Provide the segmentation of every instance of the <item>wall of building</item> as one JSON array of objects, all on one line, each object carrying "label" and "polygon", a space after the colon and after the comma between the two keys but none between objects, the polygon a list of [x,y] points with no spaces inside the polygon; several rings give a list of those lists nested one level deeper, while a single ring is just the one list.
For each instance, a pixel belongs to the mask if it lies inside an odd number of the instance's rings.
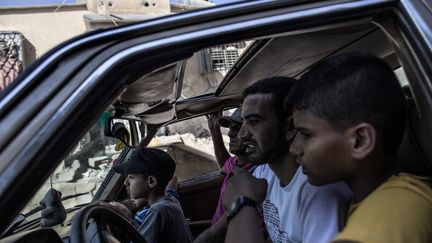
[{"label": "wall of building", "polygon": [[57,6],[45,7],[27,7],[0,9],[0,30],[5,31],[18,31],[35,47],[37,59],[49,50],[63,42],[80,34],[84,33],[86,29],[82,15],[90,13],[88,12],[85,3],[81,5],[67,6],[63,6],[58,10]]}]

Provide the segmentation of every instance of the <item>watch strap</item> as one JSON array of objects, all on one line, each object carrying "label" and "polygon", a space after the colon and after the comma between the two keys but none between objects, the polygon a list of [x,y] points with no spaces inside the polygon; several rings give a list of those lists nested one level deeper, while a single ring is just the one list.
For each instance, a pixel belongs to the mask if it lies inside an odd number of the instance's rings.
[{"label": "watch strap", "polygon": [[228,222],[237,215],[244,206],[250,206],[254,208],[257,212],[258,213],[260,213],[260,208],[257,202],[254,200],[248,197],[244,196],[240,196],[236,198],[233,203],[232,203],[227,215],[227,222]]}]

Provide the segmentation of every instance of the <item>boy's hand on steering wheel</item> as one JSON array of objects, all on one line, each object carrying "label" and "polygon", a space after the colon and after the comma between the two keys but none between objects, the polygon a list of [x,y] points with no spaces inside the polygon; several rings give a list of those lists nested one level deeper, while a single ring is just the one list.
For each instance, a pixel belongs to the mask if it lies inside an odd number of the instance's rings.
[{"label": "boy's hand on steering wheel", "polygon": [[99,205],[107,207],[115,211],[121,215],[128,220],[132,219],[132,214],[130,210],[123,204],[115,201],[109,202],[98,201],[93,204],[98,205]]}]

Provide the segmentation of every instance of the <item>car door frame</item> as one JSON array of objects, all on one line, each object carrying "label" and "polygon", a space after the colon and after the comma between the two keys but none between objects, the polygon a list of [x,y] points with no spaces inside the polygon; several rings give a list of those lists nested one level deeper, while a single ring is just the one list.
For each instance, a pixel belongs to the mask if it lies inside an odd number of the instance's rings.
[{"label": "car door frame", "polygon": [[[0,102],[0,127],[8,127],[8,131],[1,129],[7,135],[0,139],[0,176],[3,180],[0,184],[0,194],[2,198],[0,204],[1,232],[25,204],[62,159],[96,119],[125,87],[137,77],[127,74],[139,68],[141,75],[178,60],[187,58],[195,51],[209,46],[301,29],[333,24],[338,22],[362,19],[384,12],[392,12],[399,21],[401,35],[406,37],[401,40],[411,54],[401,51],[402,64],[414,70],[406,72],[409,79],[418,77],[422,78],[424,85],[415,86],[413,90],[417,98],[425,104],[432,104],[431,83],[426,65],[431,63],[431,49],[421,49],[430,46],[431,40],[430,35],[420,35],[425,26],[417,24],[430,20],[430,15],[412,17],[413,12],[405,9],[411,6],[405,1],[364,0],[366,1],[330,1],[313,3],[309,1],[295,1],[291,2],[275,1],[247,2],[196,11],[84,35],[67,42],[44,56],[2,95]],[[427,121],[432,120],[430,106],[423,110],[423,114],[428,114]]]}]

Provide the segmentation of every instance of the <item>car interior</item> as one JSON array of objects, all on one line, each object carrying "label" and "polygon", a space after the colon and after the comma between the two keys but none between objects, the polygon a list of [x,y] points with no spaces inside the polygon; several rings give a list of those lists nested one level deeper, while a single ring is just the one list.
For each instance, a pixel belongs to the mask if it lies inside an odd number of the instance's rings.
[{"label": "car interior", "polygon": [[[221,35],[217,41],[210,34],[206,41],[192,46],[184,46],[175,50],[176,54],[166,57],[162,56],[153,63],[146,61],[135,62],[134,59],[143,57],[137,50],[135,54],[133,48],[137,45],[145,45],[147,37],[138,36],[129,40],[122,46],[117,45],[114,40],[102,47],[111,50],[100,54],[88,53],[108,60],[115,53],[131,52],[121,68],[117,63],[103,63],[118,73],[109,77],[110,72],[95,79],[124,77],[124,83],[109,90],[104,88],[93,94],[93,99],[82,90],[86,102],[98,102],[102,104],[90,114],[92,117],[82,118],[85,126],[74,127],[72,119],[64,129],[77,129],[81,132],[71,137],[76,143],[80,139],[103,112],[108,112],[112,119],[136,120],[136,127],[130,130],[133,138],[130,144],[123,149],[116,159],[117,163],[125,162],[136,146],[148,146],[164,127],[196,118],[204,119],[205,114],[232,109],[241,105],[241,92],[254,82],[272,76],[289,76],[297,79],[311,67],[330,56],[349,51],[358,50],[372,53],[384,60],[397,72],[409,103],[409,118],[406,124],[406,132],[398,156],[402,171],[424,176],[432,176],[432,152],[428,147],[428,139],[432,134],[429,124],[432,118],[431,103],[429,98],[430,89],[426,87],[429,80],[425,80],[413,61],[413,53],[409,53],[409,38],[402,34],[398,19],[383,9],[379,11],[334,18],[322,24],[311,21],[304,25],[292,19],[293,27],[278,26],[266,31],[259,28],[250,36],[240,31],[234,36]],[[207,93],[203,92],[190,97],[182,97],[182,86],[191,81],[186,79],[189,59],[214,45],[233,43],[246,40],[250,43],[229,70],[220,80],[214,92]],[[216,167],[216,171],[210,172],[180,181],[178,190],[179,200],[192,233],[195,237],[211,225],[211,219],[216,207],[224,174]],[[31,225],[23,223],[27,220],[15,218],[15,224],[10,224],[7,230],[3,232],[0,242],[31,241],[37,238],[45,242],[73,242],[78,239],[86,243],[85,234],[88,219],[101,216],[103,220],[122,222],[121,220],[105,213],[87,209],[86,204],[69,211],[67,219],[63,225],[41,229],[36,219]],[[95,192],[91,201],[104,200],[124,200],[127,196],[124,182],[125,178],[109,170],[100,186]],[[60,164],[64,157],[73,150],[73,143],[60,147],[57,155],[56,166]],[[79,86],[78,81],[92,76],[84,76],[84,72],[71,77],[70,85]],[[87,63],[89,73],[105,72],[92,66],[93,59]],[[130,229],[123,227],[120,222],[118,226],[129,233]],[[79,227],[74,227],[74,221],[81,221]],[[78,108],[74,110],[77,114],[84,117]],[[103,48],[95,45],[93,49]],[[53,171],[53,166],[46,171]],[[71,238],[78,234],[78,238]],[[139,126],[145,127],[144,131]]]}]

